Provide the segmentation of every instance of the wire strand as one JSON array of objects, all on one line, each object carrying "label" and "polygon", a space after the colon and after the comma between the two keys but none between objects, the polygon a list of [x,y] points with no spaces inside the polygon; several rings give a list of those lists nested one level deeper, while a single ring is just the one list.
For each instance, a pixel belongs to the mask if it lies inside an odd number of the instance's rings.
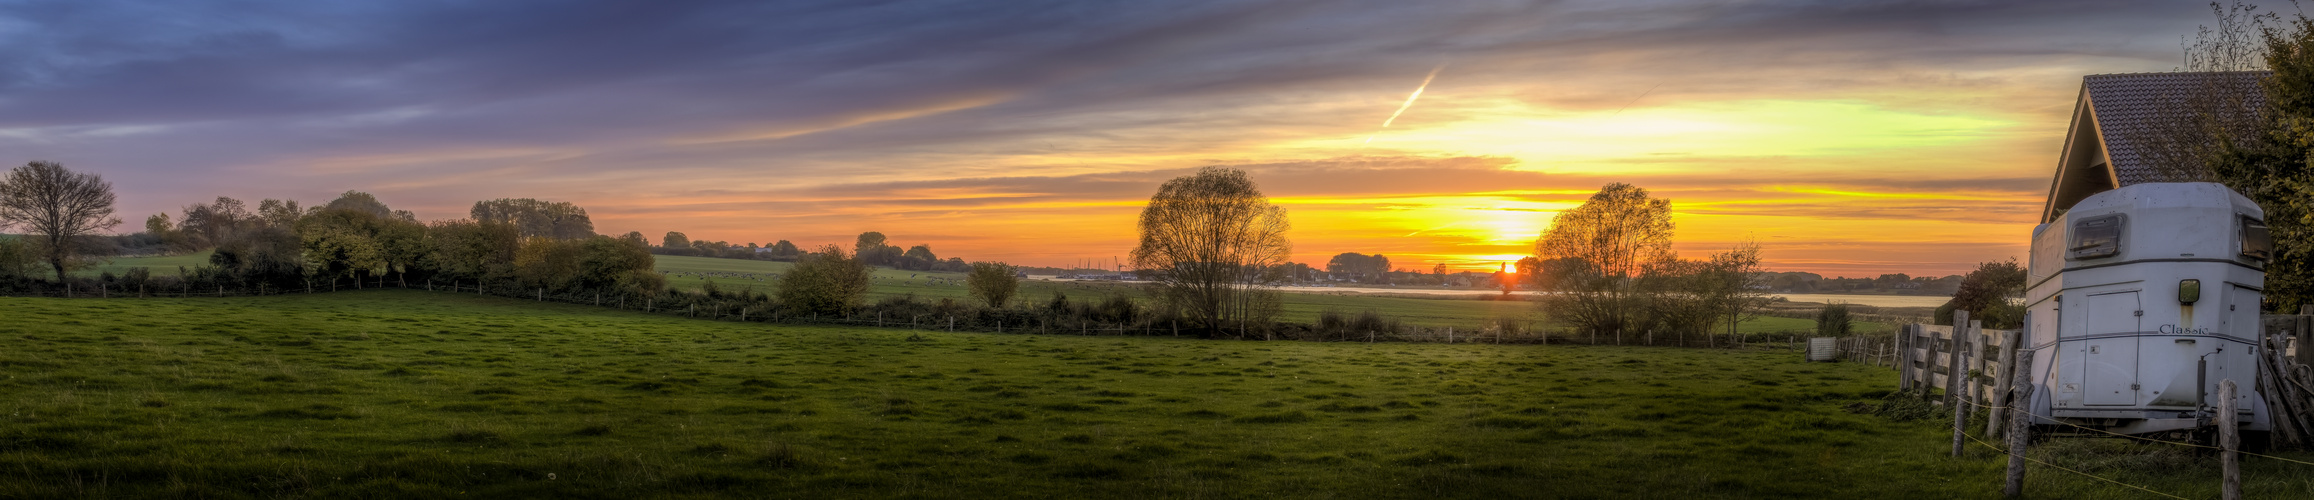
[{"label": "wire strand", "polygon": [[2162,492],[2145,487],[2122,482],[2117,480],[2106,478],[2043,461],[2025,455],[2013,453],[2007,450],[1986,442],[1974,436],[1963,433],[1970,440],[2008,456],[2014,456],[2033,463],[2110,483],[2127,487],[2170,498],[2181,500],[2189,500],[2184,497]]},{"label": "wire strand", "polygon": [[[2027,415],[2051,421],[2070,427],[2101,433],[2113,436],[2142,441],[2217,450],[2224,451],[2222,447],[2186,442],[2164,440],[2141,436],[2116,433],[2111,431],[2083,426],[2060,420],[2054,417],[2037,414],[2027,411],[2023,411]],[[2314,462],[2304,461],[2264,454],[2235,450],[2238,454],[2306,465],[2314,466]],[[1963,399],[1962,403],[1980,408],[2008,410],[2008,405],[1996,406],[1990,406]]]}]

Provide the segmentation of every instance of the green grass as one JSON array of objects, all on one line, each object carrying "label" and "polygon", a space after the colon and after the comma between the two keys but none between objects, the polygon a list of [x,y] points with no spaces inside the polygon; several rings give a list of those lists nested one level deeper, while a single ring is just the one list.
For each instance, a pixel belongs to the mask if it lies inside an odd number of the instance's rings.
[{"label": "green grass", "polygon": [[[0,299],[0,484],[0,497],[112,496],[421,497],[473,496],[1116,497],[1774,497],[1929,498],[1989,497],[1997,492],[2001,464],[1987,452],[1956,461],[1943,456],[1947,428],[1931,422],[1896,422],[1843,410],[1885,392],[1893,373],[1854,364],[1802,364],[1789,352],[1600,347],[1198,341],[1155,338],[996,335],[707,322],[587,307],[413,291],[388,290],[236,299]],[[2216,475],[2207,462],[2083,464],[2192,497],[2215,496]],[[2031,487],[2038,497],[2127,498],[2125,490],[2038,471]],[[2302,482],[2256,482],[2251,495],[2281,497],[2314,492]],[[2251,478],[2296,473],[2253,459]]]},{"label": "green grass", "polygon": [[[1332,310],[1355,314],[1369,309],[1426,328],[1453,327],[1467,331],[1481,329],[1492,324],[1495,318],[1512,317],[1531,322],[1536,318],[1531,302],[1491,301],[1462,298],[1417,298],[1397,296],[1287,292],[1281,321],[1313,323],[1321,312]],[[668,272],[670,288],[697,291],[710,281],[725,291],[750,290],[774,295],[777,281],[771,275],[784,275],[794,264],[785,262],[660,255],[655,257],[656,269]],[[965,274],[873,268],[869,300],[911,295],[924,300],[972,301],[964,285]],[[1042,305],[1058,292],[1078,301],[1098,300],[1111,295],[1146,296],[1137,285],[1100,282],[1072,282],[1024,280],[1015,300],[1017,304]],[[118,258],[105,265],[76,273],[93,276],[102,271],[120,273],[131,267],[149,267],[157,274],[173,273],[176,267],[207,263],[208,252],[181,256]],[[1738,325],[1739,333],[1812,333],[1813,320],[1764,316]],[[1881,323],[1858,322],[1857,332],[1876,332],[1890,329]]]},{"label": "green grass", "polygon": [[134,267],[145,267],[156,276],[174,276],[180,266],[188,269],[201,265],[206,265],[212,251],[203,251],[198,253],[170,256],[132,257],[113,258],[93,267],[73,271],[72,275],[93,277],[108,272],[119,275]]}]

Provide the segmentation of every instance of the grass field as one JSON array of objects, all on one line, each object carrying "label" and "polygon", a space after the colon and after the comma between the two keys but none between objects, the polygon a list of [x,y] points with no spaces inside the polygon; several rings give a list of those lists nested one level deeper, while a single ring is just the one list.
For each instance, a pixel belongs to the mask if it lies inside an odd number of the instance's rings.
[{"label": "grass field", "polygon": [[[259,298],[79,300],[0,298],[0,475],[0,497],[108,496],[423,497],[473,496],[1116,497],[1755,497],[1930,498],[1990,497],[2001,469],[1990,452],[1957,461],[1943,457],[1946,427],[1850,413],[1891,385],[1892,372],[1853,364],[1803,364],[1786,352],[1606,347],[1192,341],[1175,339],[967,334],[707,322],[584,307],[415,291],[383,290]],[[2198,497],[2215,496],[2216,475],[2205,462],[2155,458],[2074,463]],[[2049,472],[2033,476],[2036,497],[2123,498],[2130,491]],[[2254,483],[2256,497],[2314,493],[2300,481]],[[2253,479],[2291,472],[2252,460]]]},{"label": "grass field", "polygon": [[[1367,310],[1402,319],[1408,324],[1429,327],[1454,327],[1465,330],[1479,330],[1501,317],[1535,318],[1531,302],[1288,292],[1281,321],[1309,323],[1328,310],[1356,313]],[[727,291],[751,290],[771,294],[777,287],[773,275],[784,275],[793,265],[785,262],[655,255],[656,269],[668,272],[669,287],[697,291],[710,282]],[[962,273],[940,273],[874,268],[869,300],[908,295],[927,300],[952,299],[962,301],[969,300]],[[1144,296],[1138,286],[1114,283],[1024,280],[1016,300],[1031,304],[1047,303],[1056,292],[1075,300],[1097,300],[1111,295]],[[177,267],[207,263],[208,253],[179,256],[118,258],[103,266],[79,272],[89,275],[107,271],[120,273],[131,267],[148,267],[158,274],[172,274]],[[1813,331],[1813,320],[1773,317],[1762,317],[1738,325],[1741,333],[1793,333]],[[1859,332],[1884,332],[1890,328],[1880,323],[1861,322],[1856,325]]]}]

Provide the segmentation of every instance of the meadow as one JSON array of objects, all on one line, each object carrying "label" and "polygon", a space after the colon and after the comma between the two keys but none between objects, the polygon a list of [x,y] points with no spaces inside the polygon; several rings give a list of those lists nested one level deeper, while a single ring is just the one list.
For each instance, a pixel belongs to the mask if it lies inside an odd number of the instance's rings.
[{"label": "meadow", "polygon": [[[1322,312],[1333,311],[1354,314],[1368,310],[1399,319],[1408,324],[1432,328],[1453,327],[1465,331],[1479,331],[1495,323],[1498,318],[1515,318],[1532,328],[1550,326],[1538,320],[1531,302],[1480,300],[1450,296],[1405,296],[1327,292],[1320,288],[1304,292],[1288,288],[1279,321],[1314,323]],[[777,282],[774,276],[787,274],[793,263],[770,261],[655,255],[655,268],[667,273],[669,288],[697,291],[711,283],[722,290],[775,293]],[[910,271],[878,267],[871,269],[872,285],[866,300],[908,296],[930,301],[947,300],[970,301],[963,273]],[[1110,282],[1033,280],[1023,280],[1015,300],[1016,305],[1038,305],[1051,301],[1057,293],[1074,301],[1098,300],[1115,295],[1140,298],[1146,295],[1137,285]],[[156,274],[173,274],[179,266],[190,267],[207,262],[207,252],[180,256],[115,258],[105,264],[75,272],[92,276],[103,272],[122,273],[133,267],[146,267]],[[1787,335],[1814,331],[1814,321],[1787,317],[1763,316],[1737,325],[1740,333]],[[1893,328],[1881,322],[1863,321],[1856,324],[1857,332],[1888,332]]]},{"label": "meadow", "polygon": [[[400,497],[415,496],[698,497],[726,495],[817,497],[1704,497],[1986,497],[1996,491],[2001,469],[1988,451],[1959,462],[1942,457],[1946,426],[1858,413],[1886,395],[1893,373],[1859,364],[1803,364],[1792,352],[1591,346],[1195,341],[1168,338],[1041,336],[711,322],[596,308],[421,291],[376,291],[221,299],[0,299],[0,497]],[[2125,491],[2041,473],[2035,490],[2099,499]],[[2104,467],[2177,474],[2181,485],[2201,477],[2159,460],[2107,461]]]}]

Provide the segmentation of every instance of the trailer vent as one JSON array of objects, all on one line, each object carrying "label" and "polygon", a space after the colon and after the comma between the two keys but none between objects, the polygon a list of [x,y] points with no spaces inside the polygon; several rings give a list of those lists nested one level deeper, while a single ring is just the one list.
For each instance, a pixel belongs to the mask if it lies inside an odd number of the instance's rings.
[{"label": "trailer vent", "polygon": [[2126,222],[2123,214],[2113,214],[2082,219],[2074,224],[2068,258],[2072,260],[2110,257],[2118,255],[2121,244],[2121,236]]},{"label": "trailer vent", "polygon": [[2263,221],[2243,215],[2240,219],[2239,237],[2242,256],[2254,260],[2262,262],[2268,260],[2271,256],[2273,244],[2268,226]]}]

